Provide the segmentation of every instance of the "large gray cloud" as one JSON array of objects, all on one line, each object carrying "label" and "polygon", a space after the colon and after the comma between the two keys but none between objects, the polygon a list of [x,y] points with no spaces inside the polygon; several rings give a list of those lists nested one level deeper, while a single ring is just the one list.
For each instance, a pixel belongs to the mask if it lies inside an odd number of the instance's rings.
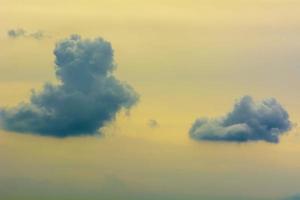
[{"label": "large gray cloud", "polygon": [[72,35],[70,38],[63,40],[56,44],[54,52],[56,59],[56,74],[61,83],[59,85],[45,84],[43,91],[39,93],[34,91],[28,104],[23,103],[14,108],[3,108],[1,111],[1,123],[3,128],[10,131],[37,133],[37,134],[61,137],[98,133],[100,128],[115,118],[116,113],[123,108],[128,109],[132,107],[138,100],[138,95],[129,85],[116,79],[112,74],[115,67],[113,56],[113,50],[109,42],[99,38],[93,40],[83,39],[77,35]]},{"label": "large gray cloud", "polygon": [[279,142],[279,136],[292,128],[287,111],[273,98],[264,100],[256,104],[250,96],[243,96],[235,105],[233,111],[229,113],[224,117],[213,119],[209,119],[201,118],[196,120],[189,132],[190,136],[194,139],[199,140],[224,141],[240,142],[255,141],[262,140],[273,143]]}]

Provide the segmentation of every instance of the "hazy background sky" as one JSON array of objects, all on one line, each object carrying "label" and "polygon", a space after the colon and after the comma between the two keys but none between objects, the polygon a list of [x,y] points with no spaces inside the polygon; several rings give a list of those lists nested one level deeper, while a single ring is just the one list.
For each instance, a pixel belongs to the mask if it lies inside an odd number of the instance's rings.
[{"label": "hazy background sky", "polygon": [[[234,101],[244,95],[251,95],[256,101],[273,96],[282,104],[289,113],[291,121],[296,124],[300,122],[300,69],[298,52],[300,52],[300,2],[295,0],[187,0],[183,1],[159,0],[145,1],[129,0],[77,1],[39,0],[0,0],[0,106],[13,106],[22,101],[27,102],[32,88],[39,89],[46,81],[56,82],[54,70],[54,57],[53,52],[56,42],[74,33],[80,34],[84,38],[102,37],[111,42],[118,67],[115,74],[118,78],[127,82],[140,94],[140,102],[128,113],[120,112],[116,121],[105,128],[105,137],[96,136],[61,139],[4,132],[0,132],[0,197],[5,199],[99,199],[186,199],[280,199],[300,193],[300,141],[297,125],[276,144],[260,142],[241,144],[192,141],[189,137],[188,131],[195,119],[201,116],[214,117],[223,115],[232,109]],[[31,33],[40,31],[44,34],[42,38],[26,37],[8,38],[7,31],[15,28],[21,28]],[[150,120],[156,120],[157,126],[149,126]]]}]

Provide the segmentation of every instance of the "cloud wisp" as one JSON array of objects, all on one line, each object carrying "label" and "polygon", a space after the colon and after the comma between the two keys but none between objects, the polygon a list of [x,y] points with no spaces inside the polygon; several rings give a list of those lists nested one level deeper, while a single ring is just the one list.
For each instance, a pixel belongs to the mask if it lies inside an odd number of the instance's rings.
[{"label": "cloud wisp", "polygon": [[1,108],[0,118],[2,127],[9,131],[28,133],[32,133],[49,136],[60,137],[97,134],[106,123],[111,122],[122,108],[129,109],[138,101],[138,96],[131,86],[115,78],[112,73],[116,68],[113,57],[113,50],[110,43],[101,38],[97,38],[93,40],[87,39],[81,39],[79,35],[74,35],[57,43],[54,52],[56,59],[56,75],[61,84],[55,85],[47,82],[41,92],[33,92],[29,103],[22,103],[14,108]]},{"label": "cloud wisp", "polygon": [[272,143],[279,143],[279,136],[290,130],[292,127],[287,111],[273,98],[267,99],[257,103],[249,96],[245,96],[235,103],[233,110],[224,117],[213,119],[200,118],[195,121],[189,132],[192,139],[199,140],[221,141],[236,142],[260,141],[260,140]]},{"label": "cloud wisp", "polygon": [[7,33],[8,37],[13,39],[20,38],[24,37],[31,38],[38,40],[40,40],[46,37],[45,33],[42,31],[37,31],[28,33],[27,31],[21,28],[16,28],[18,29],[11,29],[7,31]]},{"label": "cloud wisp", "polygon": [[148,122],[148,127],[153,128],[153,129],[159,127],[159,125],[158,121],[154,119],[150,119]]}]

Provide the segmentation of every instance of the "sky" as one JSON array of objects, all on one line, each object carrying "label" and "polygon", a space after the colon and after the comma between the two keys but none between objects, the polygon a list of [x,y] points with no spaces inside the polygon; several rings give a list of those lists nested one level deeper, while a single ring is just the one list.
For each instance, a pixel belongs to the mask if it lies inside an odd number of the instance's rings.
[{"label": "sky", "polygon": [[78,0],[69,1],[47,0],[0,0],[0,166],[0,198],[9,200],[62,199],[102,199],[106,200],[131,199],[159,200],[174,199],[183,200],[205,199],[272,200],[299,199],[300,189],[300,139],[297,125],[300,121],[300,68],[298,58],[300,47],[299,32],[300,2],[295,0],[187,0],[183,1],[159,0],[92,0],[88,1]]}]

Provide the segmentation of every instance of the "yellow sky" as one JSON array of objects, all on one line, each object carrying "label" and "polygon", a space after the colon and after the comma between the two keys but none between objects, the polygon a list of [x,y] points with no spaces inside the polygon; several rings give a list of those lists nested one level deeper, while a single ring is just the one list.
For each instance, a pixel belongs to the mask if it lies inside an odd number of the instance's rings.
[{"label": "yellow sky", "polygon": [[[3,177],[13,177],[24,176],[42,180],[50,177],[54,183],[62,184],[69,179],[71,186],[75,174],[77,181],[86,181],[92,185],[103,177],[114,175],[131,187],[138,186],[140,190],[159,191],[177,191],[180,187],[192,193],[197,193],[197,185],[213,192],[215,186],[219,194],[232,195],[236,192],[240,195],[275,197],[300,192],[298,169],[300,162],[298,156],[300,141],[297,135],[297,127],[277,145],[258,143],[242,145],[230,144],[217,144],[191,141],[188,136],[188,131],[195,118],[202,116],[213,117],[223,115],[231,109],[235,99],[248,94],[259,100],[269,97],[275,97],[288,110],[293,123],[300,123],[300,69],[299,62],[300,42],[299,38],[300,2],[289,0],[206,0],[164,1],[118,0],[89,1],[27,0],[26,2],[15,0],[0,0],[0,106],[12,106],[21,101],[27,101],[32,88],[40,89],[45,81],[55,82],[53,49],[57,41],[75,32],[85,37],[102,37],[111,42],[115,52],[115,59],[118,66],[116,73],[117,77],[133,86],[141,97],[140,101],[127,117],[125,113],[120,113],[115,123],[107,127],[108,138],[73,138],[65,140],[27,136],[2,132],[0,142],[0,158],[5,161]],[[23,28],[29,31],[43,30],[47,37],[41,40],[29,38],[9,39],[6,34],[11,28]],[[150,119],[158,120],[159,126],[153,130],[146,125]],[[44,175],[52,168],[54,176]],[[253,191],[244,192],[248,187],[253,187]],[[238,193],[232,186],[240,188]],[[183,180],[183,183],[171,184]],[[67,168],[71,170],[66,174]],[[256,181],[253,177],[259,177]]]}]

